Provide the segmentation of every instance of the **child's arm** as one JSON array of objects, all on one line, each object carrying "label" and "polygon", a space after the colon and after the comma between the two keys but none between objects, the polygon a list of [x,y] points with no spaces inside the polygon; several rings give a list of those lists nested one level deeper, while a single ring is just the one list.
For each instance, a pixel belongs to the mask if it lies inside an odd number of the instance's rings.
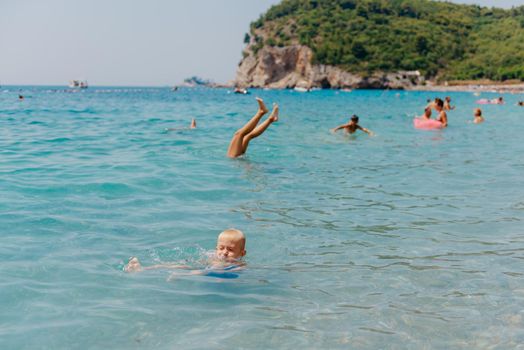
[{"label": "child's arm", "polygon": [[357,126],[358,128],[359,129],[371,136],[375,134],[371,131],[363,127],[359,126]]},{"label": "child's arm", "polygon": [[173,263],[167,263],[165,264],[160,264],[144,267],[143,266],[143,270],[166,269],[190,269],[190,267],[186,265],[182,265]]},{"label": "child's arm", "polygon": [[335,128],[331,129],[332,132],[335,132],[348,126],[350,124],[345,124],[341,125]]},{"label": "child's arm", "polygon": [[124,267],[124,271],[127,272],[137,272],[146,270],[163,269],[190,269],[190,267],[189,266],[172,263],[160,264],[144,267],[141,264],[137,257],[132,257],[131,259],[130,257],[128,264]]}]

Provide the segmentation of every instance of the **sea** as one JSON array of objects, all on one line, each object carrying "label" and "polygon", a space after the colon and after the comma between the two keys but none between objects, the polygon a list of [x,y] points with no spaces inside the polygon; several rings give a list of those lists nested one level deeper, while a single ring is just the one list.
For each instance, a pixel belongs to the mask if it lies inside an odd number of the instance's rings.
[{"label": "sea", "polygon": [[[249,95],[237,95],[226,89],[190,88],[98,87],[76,90],[50,86],[2,86],[0,90],[0,349],[521,349],[524,343],[524,108],[516,105],[524,94],[374,90],[337,91],[251,90]],[[165,268],[129,274],[123,270],[130,257],[137,257],[144,266],[167,263],[188,265],[197,271],[203,267],[202,259],[213,251],[218,233],[230,227],[242,230],[246,236],[246,268],[233,276],[186,274]],[[257,110],[256,96],[280,105],[280,119],[250,143],[247,155],[234,160],[225,156],[232,134],[249,120]],[[418,130],[413,128],[413,116],[422,114],[428,99],[450,96],[456,108],[448,113],[449,127],[444,130]],[[360,116],[360,124],[375,135],[334,133],[329,130],[348,121],[352,114]],[[500,96],[505,98],[505,105],[476,105],[475,100]],[[485,123],[473,125],[473,108],[482,107]],[[194,117],[197,129],[187,128]]]}]

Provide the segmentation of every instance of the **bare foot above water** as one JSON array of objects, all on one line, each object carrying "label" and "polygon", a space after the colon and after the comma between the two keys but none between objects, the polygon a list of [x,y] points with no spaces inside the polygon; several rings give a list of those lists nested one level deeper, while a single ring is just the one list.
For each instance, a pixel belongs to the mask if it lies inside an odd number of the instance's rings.
[{"label": "bare foot above water", "polygon": [[270,119],[271,122],[275,122],[278,121],[279,117],[279,105],[275,103],[274,105],[273,103],[273,110],[269,119]]},{"label": "bare foot above water", "polygon": [[267,107],[265,106],[264,101],[260,98],[257,97],[256,99],[259,105],[259,112],[266,114],[268,111]]}]

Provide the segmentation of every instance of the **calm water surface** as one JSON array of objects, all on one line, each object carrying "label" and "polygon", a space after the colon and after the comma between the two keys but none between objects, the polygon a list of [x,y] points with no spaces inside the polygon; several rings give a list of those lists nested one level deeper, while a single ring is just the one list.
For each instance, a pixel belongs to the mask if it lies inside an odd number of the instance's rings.
[{"label": "calm water surface", "polygon": [[[348,92],[318,91],[307,94],[290,91],[256,91],[250,96],[232,95],[225,90],[132,88],[92,88],[75,94],[56,88],[23,87],[24,101],[17,101],[18,87],[1,87],[0,91],[0,349],[162,349],[291,348],[426,349],[517,348],[524,343],[524,142],[524,108],[514,105],[524,95],[505,95],[506,106],[483,106],[486,123],[471,125],[476,98],[494,98],[495,94],[450,93],[457,110],[449,112],[450,127],[443,131],[419,131],[412,128],[412,116],[422,112],[427,99],[438,95],[430,92],[361,91]],[[128,275],[121,270],[130,256],[138,256],[145,265],[181,261],[193,263],[214,247],[217,234],[227,227],[237,227],[247,233],[247,270],[234,279],[186,275],[169,280],[171,271],[160,270]],[[281,120],[251,143],[247,157],[235,160],[224,157],[230,138],[256,111],[254,94],[281,105]],[[345,122],[352,112],[361,116],[361,124],[377,133],[375,137],[334,135],[328,130]],[[185,128],[194,116],[199,129],[165,132],[165,128]]]}]

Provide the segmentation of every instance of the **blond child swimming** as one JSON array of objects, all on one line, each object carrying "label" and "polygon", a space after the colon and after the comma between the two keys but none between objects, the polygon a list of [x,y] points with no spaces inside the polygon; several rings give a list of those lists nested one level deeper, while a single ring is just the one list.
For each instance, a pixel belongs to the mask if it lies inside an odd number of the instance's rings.
[{"label": "blond child swimming", "polygon": [[269,126],[271,124],[278,121],[279,111],[279,105],[274,104],[272,113],[263,123],[258,126],[257,125],[260,120],[268,111],[262,99],[256,98],[259,105],[258,111],[252,119],[241,128],[236,131],[232,138],[227,152],[227,156],[233,158],[239,157],[245,153],[251,140],[261,135]]},{"label": "blond child swimming", "polygon": [[353,115],[348,123],[339,126],[330,130],[333,132],[335,132],[341,129],[344,129],[348,134],[352,134],[356,132],[357,130],[361,130],[369,135],[373,135],[373,133],[369,130],[363,127],[362,127],[358,124],[359,118],[358,116],[354,115]]},{"label": "blond child swimming", "polygon": [[246,238],[242,231],[232,228],[224,231],[219,234],[217,240],[217,244],[213,255],[206,263],[208,267],[204,270],[197,270],[190,266],[174,263],[159,264],[145,267],[141,265],[140,261],[136,257],[132,257],[124,268],[124,272],[138,272],[146,270],[163,269],[176,269],[193,270],[190,274],[197,274],[208,275],[213,272],[209,270],[217,270],[236,271],[242,269],[244,266],[242,259],[246,254],[245,246],[246,244]]}]

